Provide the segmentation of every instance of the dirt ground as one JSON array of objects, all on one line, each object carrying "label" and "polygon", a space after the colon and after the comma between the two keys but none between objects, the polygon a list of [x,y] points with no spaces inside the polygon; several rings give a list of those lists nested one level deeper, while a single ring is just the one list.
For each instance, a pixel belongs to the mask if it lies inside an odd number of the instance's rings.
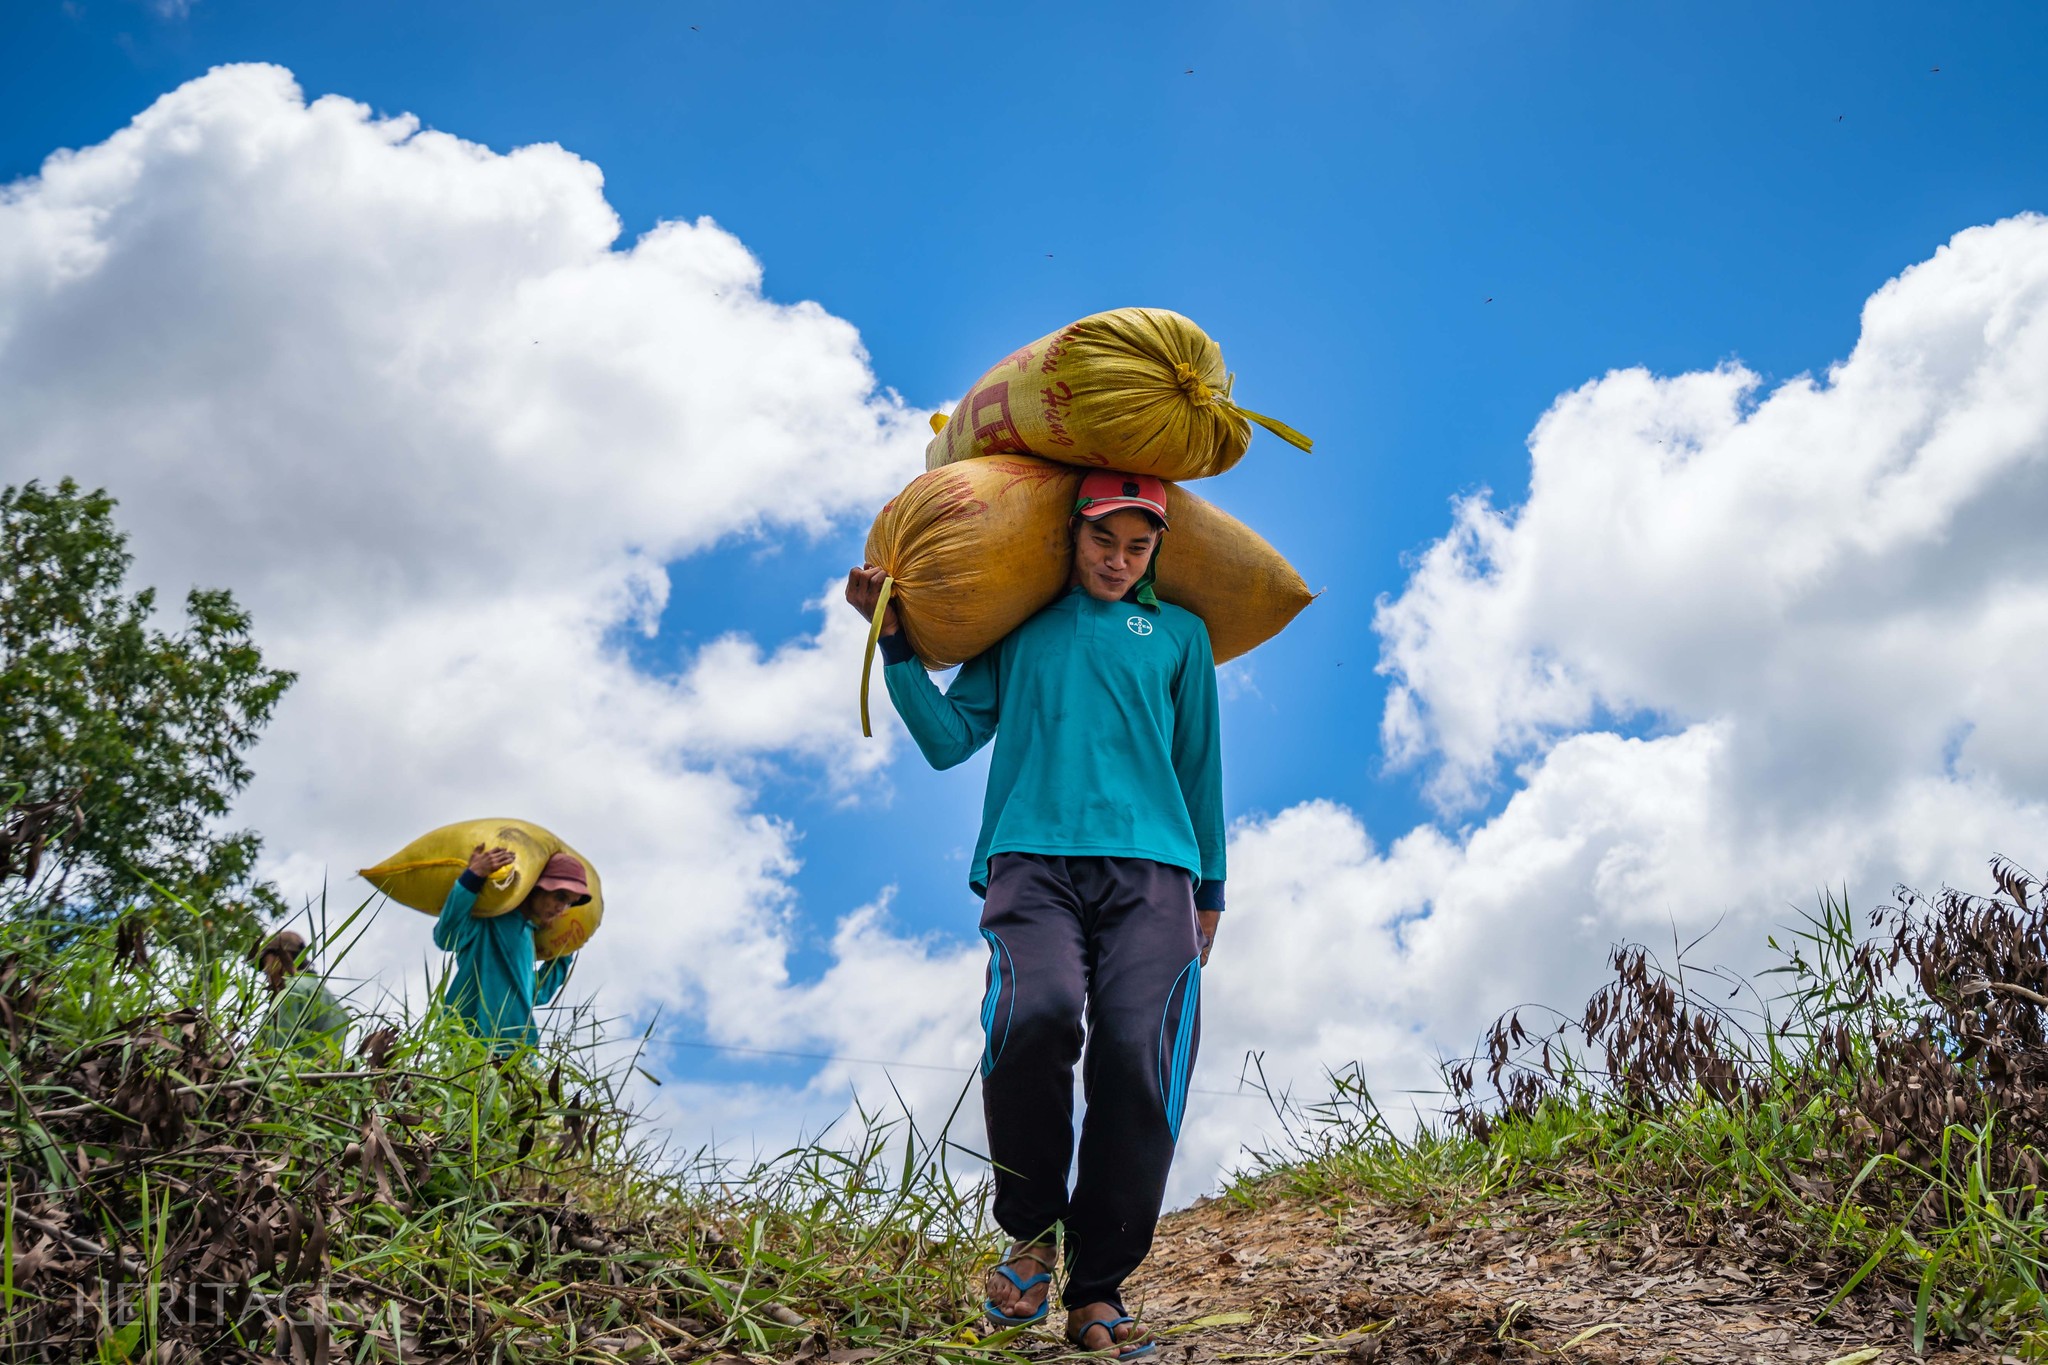
[{"label": "dirt ground", "polygon": [[[1210,1200],[1164,1220],[1152,1256],[1130,1288],[1129,1306],[1161,1336],[1160,1364],[1329,1358],[1376,1365],[1438,1365],[1449,1362],[1546,1361],[1900,1365],[1911,1360],[1909,1315],[1883,1293],[1854,1295],[1821,1324],[1814,1323],[1834,1287],[1775,1262],[1737,1226],[1717,1232],[1711,1245],[1681,1245],[1639,1225],[1625,1242],[1593,1233],[1561,1213],[1536,1219],[1517,1208],[1465,1209],[1454,1222],[1425,1225],[1414,1213],[1355,1206],[1342,1215],[1288,1201],[1261,1208]],[[1930,1351],[1924,1360],[1942,1365],[2014,1361],[1996,1349]]]}]

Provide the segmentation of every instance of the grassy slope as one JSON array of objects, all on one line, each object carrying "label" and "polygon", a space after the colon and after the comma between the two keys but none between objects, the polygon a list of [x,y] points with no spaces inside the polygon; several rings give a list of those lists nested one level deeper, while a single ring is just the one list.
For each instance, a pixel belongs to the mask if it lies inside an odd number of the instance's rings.
[{"label": "grassy slope", "polygon": [[802,1149],[743,1170],[646,1147],[617,1101],[625,1064],[606,1071],[560,1041],[502,1068],[446,1017],[402,1021],[363,1053],[266,1054],[246,1045],[268,1002],[240,961],[136,951],[114,928],[80,928],[0,919],[0,1010],[11,1039],[1,1070],[0,1151],[8,1187],[0,1281],[7,1311],[0,1349],[6,1359],[206,1361],[259,1360],[275,1349],[307,1359],[560,1361],[914,1346],[954,1338],[974,1303],[968,1284],[986,1239],[977,1202],[918,1135],[875,1126],[847,1150]]},{"label": "grassy slope", "polygon": [[[1879,1304],[1915,1353],[1950,1345],[1997,1346],[2016,1359],[2048,1359],[2048,1206],[2039,1184],[2043,1093],[2044,957],[2037,888],[2000,864],[2001,893],[1984,899],[1952,892],[1872,917],[1877,934],[1858,935],[1842,900],[1831,896],[1784,944],[1786,991],[1766,1000],[1740,981],[1759,1008],[1730,1011],[1729,977],[1664,971],[1640,951],[1616,951],[1617,980],[1589,1002],[1585,1015],[1543,1033],[1504,1017],[1483,1059],[1446,1069],[1465,1105],[1449,1123],[1404,1139],[1387,1126],[1356,1073],[1336,1078],[1332,1098],[1301,1116],[1288,1149],[1263,1155],[1230,1192],[1239,1205],[1401,1209],[1448,1230],[1514,1222],[1565,1227],[1573,1237],[1708,1249],[1739,1244],[1748,1262],[1782,1269],[1813,1290],[1810,1321]],[[1473,1104],[1473,1065],[1492,1066],[1493,1103]],[[2034,983],[1993,995],[1986,978]]]},{"label": "grassy slope", "polygon": [[[5,1359],[211,1361],[268,1359],[592,1361],[716,1356],[985,1358],[1050,1350],[1043,1338],[978,1338],[972,1320],[991,1239],[978,1186],[955,1181],[938,1138],[873,1125],[847,1148],[805,1147],[743,1170],[647,1147],[618,1101],[629,1060],[608,1068],[561,1040],[501,1068],[446,1017],[398,1021],[349,1053],[267,1054],[246,1044],[268,1003],[239,959],[142,947],[118,929],[54,925],[0,915],[0,1026],[8,1030],[0,1138],[9,1196],[0,1237]],[[2026,1016],[1934,981],[1941,1008],[1881,986],[1838,904],[1829,903],[1798,945],[1782,1014],[1747,1028],[1685,980],[1618,953],[1618,982],[1579,1020],[1548,1036],[1505,1028],[1493,1041],[1499,1095],[1438,1130],[1397,1137],[1353,1076],[1297,1125],[1292,1147],[1258,1160],[1222,1203],[1170,1220],[1145,1282],[1180,1286],[1158,1324],[1192,1357],[1329,1354],[1332,1330],[1363,1361],[1405,1308],[1346,1286],[1373,1264],[1436,1265],[1446,1284],[1507,1279],[1509,1308],[1483,1320],[1419,1290],[1450,1327],[1431,1340],[1508,1349],[1525,1306],[1588,1259],[1609,1279],[1709,1248],[1740,1248],[1733,1277],[1797,1276],[1805,1315],[1862,1322],[1873,1305],[1913,1347],[1992,1341],[2023,1360],[2048,1355],[2040,1280],[2047,1226],[2033,1138],[2013,1103],[2031,1104]],[[1322,1300],[1254,1342],[1203,1344],[1258,1315],[1199,1320],[1253,1279],[1258,1259],[1286,1268],[1284,1302]],[[2048,956],[2006,936],[1996,971],[2048,987]],[[1216,1251],[1255,1225],[1303,1241],[1298,1253]],[[1519,1254],[1500,1237],[1555,1232],[1551,1251]],[[1924,1083],[1943,1096],[1935,1106],[1903,1099]]]}]

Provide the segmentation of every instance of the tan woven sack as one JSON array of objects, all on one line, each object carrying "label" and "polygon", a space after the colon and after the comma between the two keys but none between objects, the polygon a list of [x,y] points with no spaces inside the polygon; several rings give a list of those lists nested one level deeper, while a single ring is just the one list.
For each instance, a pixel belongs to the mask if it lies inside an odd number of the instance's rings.
[{"label": "tan woven sack", "polygon": [[1236,406],[1230,399],[1233,377],[1226,370],[1219,346],[1190,319],[1163,309],[1125,308],[1088,316],[1013,353],[977,380],[949,419],[934,419],[937,431],[925,454],[928,470],[966,459],[1005,454],[1033,454],[1070,464],[1153,475],[1172,482],[1224,473],[1245,454],[1255,421],[1306,451],[1311,441],[1286,425]]},{"label": "tan woven sack", "polygon": [[520,819],[479,819],[447,825],[425,833],[376,866],[360,869],[360,875],[394,901],[436,917],[476,845],[507,848],[516,858],[480,891],[473,914],[489,918],[508,912],[525,900],[549,858],[559,851],[569,853],[584,864],[591,900],[566,910],[551,926],[535,935],[536,958],[551,959],[576,951],[595,931],[603,917],[603,892],[597,869],[586,858],[543,827]]},{"label": "tan woven sack", "polygon": [[[1069,583],[1073,551],[1069,524],[1083,471],[1032,457],[1002,456],[964,461],[922,474],[880,512],[866,542],[866,560],[890,575],[885,591],[898,608],[909,643],[925,666],[936,671],[963,662],[989,648],[1054,599]],[[1278,552],[1243,523],[1184,489],[1168,485],[1170,527],[1158,553],[1157,595],[1203,618],[1218,664],[1246,653],[1282,630],[1313,598],[1304,581]],[[862,677],[864,718],[869,664]]]}]

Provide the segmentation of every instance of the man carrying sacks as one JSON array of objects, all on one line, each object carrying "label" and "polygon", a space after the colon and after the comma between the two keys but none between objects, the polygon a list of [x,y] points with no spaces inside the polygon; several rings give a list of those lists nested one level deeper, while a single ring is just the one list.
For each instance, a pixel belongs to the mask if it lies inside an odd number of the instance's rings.
[{"label": "man carrying sacks", "polygon": [[533,1010],[551,1001],[567,978],[575,957],[572,952],[552,959],[535,969],[535,939],[571,908],[591,900],[584,863],[570,853],[555,853],[547,860],[528,895],[513,911],[488,918],[472,914],[478,897],[492,878],[515,862],[515,855],[506,847],[487,848],[479,842],[449,892],[433,927],[434,945],[456,955],[456,974],[446,997],[473,1033],[501,1057],[539,1042]]},{"label": "man carrying sacks", "polygon": [[[963,667],[943,694],[913,656],[892,603],[879,626],[889,694],[922,753],[936,769],[952,768],[995,739],[971,886],[986,898],[980,928],[990,950],[981,1072],[998,1222],[1015,1242],[988,1279],[988,1315],[998,1327],[1036,1322],[1047,1316],[1058,1229],[1065,1229],[1067,1339],[1123,1359],[1152,1352],[1156,1343],[1123,1309],[1121,1286],[1148,1252],[1163,1199],[1199,1036],[1199,983],[1224,907],[1225,846],[1217,695],[1209,634],[1201,618],[1154,596],[1154,561],[1167,525],[1166,486],[1152,476],[1107,472],[1087,475],[1074,508],[1072,577],[1067,592]],[[871,565],[849,573],[847,600],[873,620],[885,574]],[[1085,1112],[1075,1187],[1066,1186],[1074,1155],[1072,1074],[1084,1048]]]}]

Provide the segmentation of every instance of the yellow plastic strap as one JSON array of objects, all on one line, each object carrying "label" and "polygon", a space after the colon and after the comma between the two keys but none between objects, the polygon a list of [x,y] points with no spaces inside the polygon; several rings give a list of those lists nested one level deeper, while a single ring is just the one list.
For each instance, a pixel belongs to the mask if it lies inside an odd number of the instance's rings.
[{"label": "yellow plastic strap", "polygon": [[[467,860],[460,858],[441,858],[389,864],[359,870],[359,875],[371,880],[400,875],[411,872],[448,867],[467,868]],[[501,890],[512,884],[512,879],[516,877],[517,869],[515,864],[506,871],[486,880],[488,885]]]},{"label": "yellow plastic strap", "polygon": [[1234,404],[1225,399],[1222,404],[1239,415],[1259,424],[1275,435],[1304,452],[1311,452],[1313,444],[1311,439],[1285,423]]},{"label": "yellow plastic strap", "polygon": [[1230,400],[1229,394],[1234,385],[1235,373],[1227,375],[1225,389],[1220,394],[1208,386],[1193,367],[1184,362],[1175,362],[1174,369],[1176,384],[1194,407],[1201,407],[1214,403],[1264,427],[1277,436],[1305,452],[1312,450],[1312,440],[1288,425],[1277,420],[1241,407]]},{"label": "yellow plastic strap", "polygon": [[381,865],[360,870],[358,874],[367,878],[399,875],[404,873],[448,866],[467,866],[466,859],[442,858]]},{"label": "yellow plastic strap", "polygon": [[872,666],[893,588],[893,578],[885,575],[872,620],[866,644],[860,687],[860,709],[863,737],[872,737],[869,706],[869,695]]}]

